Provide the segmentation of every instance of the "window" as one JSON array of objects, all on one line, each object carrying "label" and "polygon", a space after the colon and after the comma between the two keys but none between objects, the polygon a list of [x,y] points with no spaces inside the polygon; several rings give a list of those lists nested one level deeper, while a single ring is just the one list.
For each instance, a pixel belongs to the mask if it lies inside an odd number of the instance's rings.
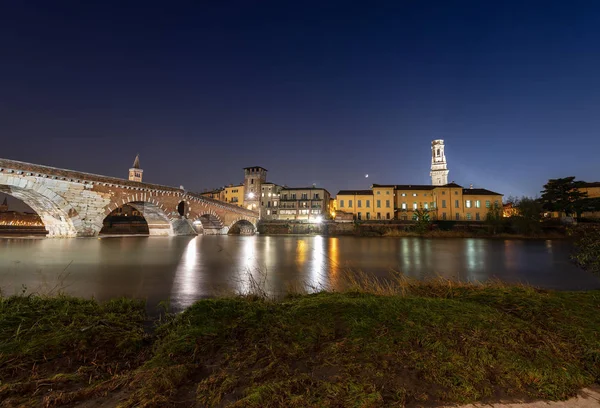
[{"label": "window", "polygon": [[458,191],[454,191],[454,194],[457,195],[458,195]]},{"label": "window", "polygon": [[445,195],[447,193],[444,191],[442,191],[442,195]]},{"label": "window", "polygon": [[466,219],[470,221],[472,218],[471,213],[467,213],[466,215]]},{"label": "window", "polygon": [[361,208],[362,206],[362,200],[357,200],[357,208]]},{"label": "window", "polygon": [[301,195],[301,199],[303,200],[307,200],[308,198],[308,194],[306,193],[302,193]]},{"label": "window", "polygon": [[388,191],[386,191],[386,195],[389,195],[391,193]]},{"label": "window", "polygon": [[381,200],[377,200],[377,208],[381,208]]},{"label": "window", "polygon": [[460,220],[460,216],[458,212],[457,214],[456,212],[455,217],[457,221]]},{"label": "window", "polygon": [[370,220],[370,212],[367,212],[366,215],[366,219],[369,220]]},{"label": "window", "polygon": [[377,191],[377,195],[380,195],[380,191]]},{"label": "window", "polygon": [[388,213],[390,212],[386,213],[386,219],[388,219],[389,221],[390,217],[390,213]]},{"label": "window", "polygon": [[446,208],[446,200],[442,200],[442,208]]},{"label": "window", "polygon": [[366,207],[369,208],[370,208],[370,200],[366,200]]},{"label": "window", "polygon": [[273,205],[275,208],[278,204],[278,202],[276,201],[275,202],[274,200]]},{"label": "window", "polygon": [[251,179],[251,184],[254,184],[254,179]]},{"label": "window", "polygon": [[427,211],[429,208],[429,204],[427,203],[426,204],[425,202],[424,207]]},{"label": "window", "polygon": [[455,208],[459,208],[459,200],[455,200]]},{"label": "window", "polygon": [[499,206],[499,201],[497,200],[494,201],[495,206]]},{"label": "window", "polygon": [[267,215],[270,215],[271,214],[270,210],[267,210]]},{"label": "window", "polygon": [[267,207],[271,207],[271,201],[268,201],[267,203]]},{"label": "window", "polygon": [[348,207],[351,208],[352,208],[352,200],[348,200]]},{"label": "window", "polygon": [[357,217],[358,220],[361,220],[362,218],[362,213],[360,212],[358,212]]},{"label": "window", "polygon": [[318,200],[320,199],[319,196],[318,192],[317,194],[316,192],[313,197],[313,199]]},{"label": "window", "polygon": [[437,149],[437,155],[439,158],[440,154],[440,149]]},{"label": "window", "polygon": [[475,202],[475,206],[476,208],[480,208],[480,204],[481,206],[480,200],[476,200]]},{"label": "window", "polygon": [[480,221],[480,214],[478,211],[476,214],[476,220],[479,221]]},{"label": "window", "polygon": [[344,200],[340,200],[340,208],[344,208]]},{"label": "window", "polygon": [[413,205],[413,210],[416,210],[418,207],[417,202],[414,202]]},{"label": "window", "polygon": [[264,191],[261,195],[261,197],[264,197],[265,196]]},{"label": "window", "polygon": [[407,209],[407,205],[404,201],[401,205],[401,208],[405,210]]},{"label": "window", "polygon": [[435,208],[436,208],[436,202],[432,202],[431,201],[430,206],[432,209]]},{"label": "window", "polygon": [[390,200],[386,200],[386,208],[390,208]]},{"label": "window", "polygon": [[377,219],[380,220],[381,218],[381,214],[379,211],[377,214]]},{"label": "window", "polygon": [[466,200],[466,208],[471,208],[471,200]]},{"label": "window", "polygon": [[291,198],[292,200],[296,200],[296,193],[292,193],[291,196]]},{"label": "window", "polygon": [[486,200],[485,204],[486,208],[490,208],[491,206],[491,204],[489,200]]},{"label": "window", "polygon": [[417,197],[417,193],[413,193],[413,197]]},{"label": "window", "polygon": [[442,219],[445,220],[446,220],[446,214],[444,211],[442,214]]},{"label": "window", "polygon": [[402,193],[401,196],[404,197],[406,196],[406,193]]}]

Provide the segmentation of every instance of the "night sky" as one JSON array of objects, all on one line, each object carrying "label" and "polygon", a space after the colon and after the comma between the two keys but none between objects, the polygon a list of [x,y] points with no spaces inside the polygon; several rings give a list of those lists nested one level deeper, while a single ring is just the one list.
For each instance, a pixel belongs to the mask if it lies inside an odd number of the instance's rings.
[{"label": "night sky", "polygon": [[136,153],[140,154],[145,181],[200,190],[242,181],[242,167],[258,165],[269,168],[269,181],[292,186],[319,185],[336,194],[339,189],[366,189],[372,184],[430,184],[430,141],[445,139],[450,180],[511,195],[537,195],[547,179],[572,175],[587,181],[600,181],[600,2],[590,1],[415,1],[370,2],[244,1],[128,3],[94,2],[4,1],[0,6],[0,157],[125,178]]}]

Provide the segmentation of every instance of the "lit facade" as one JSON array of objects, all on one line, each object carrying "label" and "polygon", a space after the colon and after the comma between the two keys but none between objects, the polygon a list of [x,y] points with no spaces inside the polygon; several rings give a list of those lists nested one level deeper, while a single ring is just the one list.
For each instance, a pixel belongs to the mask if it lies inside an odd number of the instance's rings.
[{"label": "lit facade", "polygon": [[326,189],[314,187],[300,188],[289,188],[285,187],[280,189],[280,202],[276,219],[283,220],[295,220],[311,222],[317,222],[330,217],[330,202],[331,198],[330,194]]},{"label": "lit facade", "polygon": [[353,214],[355,220],[412,220],[416,218],[415,210],[428,210],[432,220],[475,221],[484,221],[490,208],[496,205],[502,206],[502,195],[485,189],[464,188],[456,183],[450,183],[442,186],[418,185],[382,185],[374,184],[370,190],[343,190],[338,193],[336,198],[339,211]]}]

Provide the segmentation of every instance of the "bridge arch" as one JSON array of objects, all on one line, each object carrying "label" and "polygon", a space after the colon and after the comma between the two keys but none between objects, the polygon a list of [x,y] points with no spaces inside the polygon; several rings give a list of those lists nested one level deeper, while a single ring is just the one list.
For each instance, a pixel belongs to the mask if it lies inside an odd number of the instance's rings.
[{"label": "bridge arch", "polygon": [[196,216],[193,221],[193,224],[197,226],[197,228],[201,226],[202,233],[206,235],[211,235],[226,234],[228,229],[223,228],[227,228],[219,215],[215,212],[211,211],[207,211],[197,215]]},{"label": "bridge arch", "polygon": [[140,201],[138,197],[134,196],[129,196],[118,201],[114,201],[105,207],[104,213],[96,220],[96,224],[103,225],[105,219],[115,210],[125,205],[127,205],[138,211],[145,220],[148,226],[149,236],[166,236],[173,235],[172,220],[169,216],[167,210],[157,199],[150,197],[145,201]]},{"label": "bridge arch", "polygon": [[16,177],[0,177],[0,191],[16,198],[22,201],[34,210],[40,217],[45,227],[48,232],[48,236],[69,237],[74,237],[78,235],[78,230],[82,223],[77,211],[72,207],[61,197],[50,190],[40,183],[29,181],[24,183]]},{"label": "bridge arch", "polygon": [[256,230],[256,226],[252,222],[245,218],[239,218],[231,224],[228,228],[228,234],[235,235],[251,235],[255,234]]}]

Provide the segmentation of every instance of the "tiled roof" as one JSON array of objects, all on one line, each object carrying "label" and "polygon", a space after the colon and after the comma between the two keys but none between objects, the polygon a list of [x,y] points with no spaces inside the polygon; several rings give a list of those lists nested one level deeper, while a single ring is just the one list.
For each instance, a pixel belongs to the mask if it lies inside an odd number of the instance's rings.
[{"label": "tiled roof", "polygon": [[281,191],[282,192],[284,192],[284,190],[323,190],[330,194],[325,188],[321,187],[283,187]]},{"label": "tiled roof", "polygon": [[491,190],[475,188],[471,188],[469,189],[464,189],[463,191],[463,195],[502,195],[502,194],[490,191]]},{"label": "tiled roof", "polygon": [[432,190],[437,186],[429,185],[384,185],[374,184],[373,183],[372,188],[393,188],[397,190]]},{"label": "tiled roof", "polygon": [[600,187],[600,182],[583,182],[582,185],[582,187],[590,188],[591,187]]},{"label": "tiled roof", "polygon": [[338,197],[340,195],[373,195],[373,194],[372,190],[342,190],[337,193]]}]

